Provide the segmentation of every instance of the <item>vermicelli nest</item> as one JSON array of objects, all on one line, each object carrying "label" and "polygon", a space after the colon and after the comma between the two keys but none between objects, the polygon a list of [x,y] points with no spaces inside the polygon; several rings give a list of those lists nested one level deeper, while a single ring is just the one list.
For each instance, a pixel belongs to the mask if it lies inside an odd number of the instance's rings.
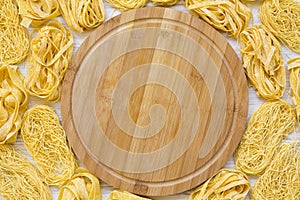
[{"label": "vermicelli nest", "polygon": [[265,173],[258,179],[250,193],[251,199],[256,200],[272,199],[281,200],[294,200],[300,198],[300,151],[299,142],[294,142],[290,144],[282,144],[279,149],[279,151],[273,159],[270,165],[267,169]]},{"label": "vermicelli nest", "polygon": [[292,93],[292,97],[294,102],[296,106],[296,108],[298,120],[300,120],[300,76],[300,57],[289,60],[288,62],[287,62],[290,74],[290,85]]},{"label": "vermicelli nest", "polygon": [[230,36],[232,36],[237,39],[239,35],[248,25],[252,16],[251,10],[245,5],[238,0],[217,0],[219,1],[213,0],[186,0],[185,5],[190,12],[199,16],[208,23],[217,29],[221,30],[225,32]]},{"label": "vermicelli nest", "polygon": [[249,28],[245,29],[240,35],[241,49],[240,49],[242,57],[243,62],[243,66],[247,72],[247,76],[251,85],[258,91],[257,95],[262,97],[266,99],[279,99],[283,94],[286,84],[286,77],[283,59],[281,55],[281,46],[280,44],[270,31],[267,30],[265,26],[259,25]]},{"label": "vermicelli nest", "polygon": [[83,199],[88,200],[97,200],[102,198],[99,180],[93,175],[86,170],[82,168],[78,168],[73,176],[60,190],[59,197],[58,195],[58,200],[79,200]]},{"label": "vermicelli nest", "polygon": [[49,23],[45,26],[39,29],[37,38],[32,39],[31,44],[31,53],[28,64],[27,68],[26,83],[26,88],[29,94],[33,95],[48,101],[55,102],[59,101],[61,96],[61,83],[71,60],[73,45],[74,44],[73,37],[69,30],[64,27],[57,21],[54,21]]},{"label": "vermicelli nest", "polygon": [[237,168],[250,175],[259,175],[263,174],[266,169],[270,164],[274,157],[275,152],[281,143],[283,139],[285,139],[290,132],[294,130],[296,122],[296,113],[294,109],[291,105],[286,102],[282,100],[276,100],[274,101],[269,101],[264,103],[254,112],[249,121],[245,132],[235,153],[234,158]]},{"label": "vermicelli nest", "polygon": [[179,1],[177,0],[151,0],[155,5],[162,6],[170,6],[174,5]]},{"label": "vermicelli nest", "polygon": [[24,77],[16,66],[10,66],[0,62],[0,145],[4,143],[11,143],[16,141],[17,136],[18,132],[21,127],[21,118],[24,112],[26,111],[28,102],[28,95],[23,85]]},{"label": "vermicelli nest", "polygon": [[17,7],[12,0],[0,0],[0,23],[8,22],[13,23],[19,23],[20,19],[19,18],[18,11]]},{"label": "vermicelli nest", "polygon": [[104,6],[102,0],[78,0],[74,1],[70,0],[58,0],[58,1],[60,5],[61,12],[68,25],[74,30],[80,32],[90,30],[97,27],[104,21],[105,17],[105,13]]},{"label": "vermicelli nest", "polygon": [[77,163],[74,156],[72,151],[66,140],[66,136],[65,132],[60,124],[58,117],[52,108],[48,106],[44,105],[37,105],[27,110],[24,115],[21,129],[21,133],[23,140],[25,146],[29,152],[32,156],[42,174],[45,178],[46,183],[51,186],[60,186],[62,185],[73,176],[77,167]]},{"label": "vermicelli nest", "polygon": [[210,178],[204,183],[194,190],[191,194],[189,199],[192,200],[206,199],[213,200],[218,200],[222,199],[223,200],[227,199],[234,200],[241,200],[245,198],[250,189],[250,183],[248,177],[242,171],[235,169],[225,169],[220,170],[217,174]]},{"label": "vermicelli nest", "polygon": [[122,11],[126,11],[132,9],[140,8],[145,6],[148,2],[148,0],[106,0],[111,6],[117,9]]},{"label": "vermicelli nest", "polygon": [[282,42],[288,47],[292,50],[300,53],[300,36],[299,38],[300,32],[300,2],[295,1],[291,0],[264,0],[260,8],[259,16],[262,23]]},{"label": "vermicelli nest", "polygon": [[22,17],[23,19],[21,23],[24,27],[29,27],[30,25],[35,26],[39,26],[51,19],[53,19],[59,15],[60,14],[59,9],[59,5],[57,1],[58,0],[16,0],[18,4],[19,8],[19,13]]},{"label": "vermicelli nest", "polygon": [[51,192],[48,186],[46,186],[40,173],[39,172],[29,160],[11,145],[0,145],[0,194],[4,199],[11,200],[32,200],[36,199],[47,200],[51,200],[52,198]]}]

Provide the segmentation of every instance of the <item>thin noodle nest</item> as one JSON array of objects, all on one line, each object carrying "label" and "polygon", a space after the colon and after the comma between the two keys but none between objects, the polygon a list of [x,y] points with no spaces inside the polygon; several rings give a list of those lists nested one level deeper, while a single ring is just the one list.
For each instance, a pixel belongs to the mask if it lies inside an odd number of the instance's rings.
[{"label": "thin noodle nest", "polygon": [[249,121],[245,132],[235,153],[234,158],[237,168],[250,175],[259,175],[263,174],[271,162],[274,157],[275,152],[281,143],[287,136],[295,127],[296,121],[296,114],[294,109],[291,105],[286,102],[282,100],[277,100],[273,101],[269,101],[264,103],[254,112]]},{"label": "thin noodle nest", "polygon": [[31,200],[35,199],[50,200],[52,199],[50,188],[46,186],[40,173],[39,172],[29,160],[11,145],[0,145],[0,194],[4,199],[11,200]]},{"label": "thin noodle nest", "polygon": [[0,23],[8,22],[13,23],[19,23],[19,18],[18,11],[17,7],[12,0],[0,0]]},{"label": "thin noodle nest", "polygon": [[67,142],[65,132],[60,124],[58,117],[52,108],[48,106],[44,105],[37,105],[27,110],[24,115],[21,129],[21,133],[23,140],[25,146],[29,152],[32,156],[42,174],[45,178],[46,183],[51,186],[61,186],[68,180],[72,177],[77,167],[77,163],[75,159],[74,155],[70,147]]},{"label": "thin noodle nest", "polygon": [[270,31],[267,30],[263,25],[257,25],[250,28],[245,29],[240,35],[241,51],[243,66],[247,74],[248,79],[250,83],[257,91],[257,95],[262,97],[266,99],[279,99],[283,94],[286,84],[286,77],[283,59],[281,55],[281,46],[280,44]]},{"label": "thin noodle nest", "polygon": [[122,11],[125,11],[138,8],[144,7],[148,2],[148,0],[106,0],[112,7]]},{"label": "thin noodle nest", "polygon": [[298,120],[300,120],[300,59],[299,57],[297,58],[291,59],[287,62],[289,71],[290,73],[290,85],[292,93],[292,97],[294,102],[296,106],[296,108]]},{"label": "thin noodle nest", "polygon": [[10,66],[0,62],[0,145],[7,143],[11,143],[16,141],[18,132],[21,127],[22,115],[26,111],[28,102],[28,95],[23,85],[24,77],[16,66]]},{"label": "thin noodle nest", "polygon": [[171,6],[175,5],[178,1],[179,0],[151,0],[153,4],[154,3],[155,5],[162,6]]},{"label": "thin noodle nest", "polygon": [[225,168],[220,170],[217,174],[210,178],[196,189],[192,192],[189,199],[192,200],[204,199],[217,200],[221,199],[223,200],[227,199],[234,200],[241,200],[245,198],[250,189],[250,183],[248,177],[242,171],[235,169],[227,169]]}]

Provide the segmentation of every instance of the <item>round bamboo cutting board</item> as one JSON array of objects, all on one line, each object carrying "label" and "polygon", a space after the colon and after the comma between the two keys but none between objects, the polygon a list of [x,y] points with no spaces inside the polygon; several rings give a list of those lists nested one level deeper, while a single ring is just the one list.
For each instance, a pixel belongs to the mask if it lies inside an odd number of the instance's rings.
[{"label": "round bamboo cutting board", "polygon": [[63,84],[62,109],[63,124],[69,141],[75,153],[86,167],[104,181],[118,188],[146,196],[159,196],[177,193],[190,189],[200,184],[221,168],[237,147],[245,127],[248,108],[247,82],[238,57],[223,36],[203,21],[189,14],[165,8],[144,8],[126,12],[106,22],[89,36],[76,53],[68,70]]}]

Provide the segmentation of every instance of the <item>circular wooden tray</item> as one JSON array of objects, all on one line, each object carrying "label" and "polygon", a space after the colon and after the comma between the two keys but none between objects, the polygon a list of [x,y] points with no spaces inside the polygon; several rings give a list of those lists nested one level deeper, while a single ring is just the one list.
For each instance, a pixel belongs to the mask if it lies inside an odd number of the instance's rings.
[{"label": "circular wooden tray", "polygon": [[246,79],[238,57],[223,36],[203,21],[189,14],[165,8],[144,8],[126,12],[109,20],[91,34],[83,43],[73,58],[64,80],[62,102],[61,107],[64,127],[73,150],[86,167],[104,181],[118,188],[142,195],[160,196],[182,192],[197,186],[211,176],[224,165],[237,146],[244,131],[248,108],[248,91]]}]

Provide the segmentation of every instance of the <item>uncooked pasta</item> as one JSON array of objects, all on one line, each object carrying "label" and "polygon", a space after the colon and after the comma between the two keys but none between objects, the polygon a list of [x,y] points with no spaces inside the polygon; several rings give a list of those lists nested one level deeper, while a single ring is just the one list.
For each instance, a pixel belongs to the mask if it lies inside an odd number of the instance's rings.
[{"label": "uncooked pasta", "polygon": [[286,84],[286,77],[283,59],[281,55],[281,46],[280,44],[270,31],[267,30],[263,25],[257,25],[250,28],[245,29],[240,35],[241,51],[243,66],[246,71],[250,83],[257,91],[257,95],[262,97],[266,99],[279,99],[283,94]]},{"label": "uncooked pasta", "polygon": [[42,174],[45,179],[46,183],[51,186],[61,186],[68,180],[72,177],[77,167],[77,163],[75,159],[74,155],[70,147],[67,142],[65,132],[60,124],[58,117],[55,112],[51,107],[44,105],[37,105],[27,110],[24,115],[21,129],[21,133],[24,144],[27,149],[32,156]]},{"label": "uncooked pasta", "polygon": [[76,1],[70,0],[58,0],[58,1],[60,5],[61,12],[68,25],[74,30],[80,32],[87,31],[97,27],[104,21],[105,17],[105,13],[104,6],[102,0],[74,0]]},{"label": "uncooked pasta", "polygon": [[7,200],[39,200],[37,199],[46,200],[51,200],[52,198],[51,192],[48,186],[46,186],[39,172],[22,153],[17,150],[11,145],[0,145],[0,193],[1,197]]},{"label": "uncooked pasta", "polygon": [[122,11],[126,11],[132,9],[140,8],[145,6],[148,2],[148,0],[106,0],[111,6],[117,9]]},{"label": "uncooked pasta", "polygon": [[96,177],[86,170],[82,168],[78,168],[75,173],[73,177],[60,189],[60,194],[59,192],[58,200],[83,200],[81,199],[90,200],[97,200],[102,198],[101,193],[99,180]]},{"label": "uncooked pasta", "polygon": [[292,97],[294,102],[296,106],[296,108],[298,120],[300,120],[300,76],[300,57],[289,60],[288,63],[287,61],[289,72],[290,70],[290,85],[292,93]]},{"label": "uncooked pasta", "polygon": [[21,118],[23,114],[27,108],[28,100],[28,95],[23,85],[24,78],[17,66],[10,66],[0,62],[0,145],[7,143],[11,143],[16,141],[17,135],[19,130],[21,126]]},{"label": "uncooked pasta", "polygon": [[39,26],[51,19],[53,19],[59,15],[60,14],[59,9],[59,5],[57,1],[58,0],[17,0],[17,1],[19,8],[19,13],[22,17],[23,19],[21,23],[26,28],[30,26],[30,25],[35,26]]},{"label": "uncooked pasta", "polygon": [[290,144],[282,144],[278,152],[272,161],[270,165],[264,174],[258,179],[250,193],[251,199],[256,200],[265,200],[269,199],[284,200],[295,200],[300,198],[300,151],[299,142],[294,142]]},{"label": "uncooked pasta", "polygon": [[291,105],[286,102],[282,100],[276,100],[270,101],[264,103],[254,112],[249,121],[245,132],[243,135],[239,145],[235,152],[234,159],[237,167],[247,174],[252,175],[259,175],[263,174],[266,169],[270,164],[274,157],[274,153],[281,143],[283,139],[285,139],[290,132],[294,130],[296,122],[296,113],[294,109]]},{"label": "uncooked pasta", "polygon": [[300,53],[300,16],[299,18],[300,12],[300,2],[295,1],[291,0],[264,0],[260,8],[259,16],[262,23],[282,42],[289,48],[294,51]]},{"label": "uncooked pasta", "polygon": [[31,53],[28,64],[27,68],[26,83],[26,88],[30,94],[51,102],[56,102],[60,100],[61,92],[61,83],[68,67],[71,59],[73,46],[73,37],[69,30],[64,27],[57,21],[54,21],[49,23],[45,26],[40,29],[37,34],[37,38],[32,39],[31,44]]},{"label": "uncooked pasta", "polygon": [[247,27],[252,16],[251,10],[245,5],[238,0],[219,0],[221,1],[213,0],[186,0],[185,5],[190,12],[199,16],[204,20],[217,29],[221,30],[225,32],[230,36],[237,38],[241,32],[243,30]]},{"label": "uncooked pasta", "polygon": [[243,200],[246,196],[250,189],[250,183],[248,177],[242,171],[235,169],[229,169],[225,168],[220,170],[217,174],[208,179],[208,180],[193,191],[190,196],[189,200],[200,200],[204,199],[215,200],[223,200],[227,199],[234,200]]},{"label": "uncooked pasta", "polygon": [[19,23],[19,18],[18,11],[17,7],[12,0],[0,0],[0,23],[8,22],[13,23]]},{"label": "uncooked pasta", "polygon": [[170,6],[174,5],[179,1],[177,0],[151,0],[155,5],[162,6]]},{"label": "uncooked pasta", "polygon": [[109,194],[111,195],[106,199],[109,200],[149,200],[151,199],[140,197],[138,196],[130,193],[126,191],[116,190],[115,190]]}]

